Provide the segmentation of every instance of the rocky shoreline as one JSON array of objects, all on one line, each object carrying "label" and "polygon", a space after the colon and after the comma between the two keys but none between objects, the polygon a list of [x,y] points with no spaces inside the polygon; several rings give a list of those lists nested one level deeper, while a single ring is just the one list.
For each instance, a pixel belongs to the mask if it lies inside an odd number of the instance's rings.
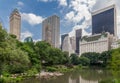
[{"label": "rocky shoreline", "polygon": [[41,72],[40,74],[36,74],[36,76],[41,78],[48,79],[52,77],[56,77],[64,75],[63,73],[57,72]]}]

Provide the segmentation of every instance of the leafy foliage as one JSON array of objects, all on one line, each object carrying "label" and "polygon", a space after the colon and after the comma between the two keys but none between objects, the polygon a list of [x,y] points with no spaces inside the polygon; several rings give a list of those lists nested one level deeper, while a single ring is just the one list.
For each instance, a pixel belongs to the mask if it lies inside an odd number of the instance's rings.
[{"label": "leafy foliage", "polygon": [[17,40],[15,38],[8,34],[7,33],[6,31],[1,28],[3,27],[0,27],[0,74],[2,74],[4,72],[15,73],[19,73],[23,72],[28,69],[29,59],[27,55],[28,54],[23,51],[18,47],[17,46]]}]

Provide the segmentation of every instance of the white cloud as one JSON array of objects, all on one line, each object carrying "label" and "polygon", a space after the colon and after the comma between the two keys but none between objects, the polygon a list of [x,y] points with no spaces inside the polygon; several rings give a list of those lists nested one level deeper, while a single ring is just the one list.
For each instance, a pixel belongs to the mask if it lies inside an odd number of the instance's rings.
[{"label": "white cloud", "polygon": [[28,37],[32,37],[34,35],[30,32],[28,31],[24,31],[26,32],[21,33],[21,40],[24,41],[24,39]]},{"label": "white cloud", "polygon": [[42,22],[44,19],[42,16],[38,16],[32,13],[21,13],[22,19],[22,20],[26,21],[31,25],[36,25],[42,23]]},{"label": "white cloud", "polygon": [[84,30],[87,28],[90,26],[91,26],[91,11],[90,11],[96,2],[96,0],[71,0],[70,2],[69,9],[72,10],[68,12],[65,16],[65,20],[70,21],[68,22],[73,22],[74,24],[73,29],[69,34],[70,36],[74,36],[75,34],[75,30],[78,29],[82,29],[83,32],[81,33],[84,35],[88,35],[92,34],[87,32],[87,31]]},{"label": "white cloud", "polygon": [[67,5],[67,0],[36,0],[39,2],[51,2],[55,1],[59,3],[60,6],[67,6],[68,4]]},{"label": "white cloud", "polygon": [[70,20],[68,21],[73,21],[74,16],[74,12],[72,11],[70,11],[70,12],[66,14],[65,19]]},{"label": "white cloud", "polygon": [[17,2],[18,6],[24,6],[24,3],[20,1]]},{"label": "white cloud", "polygon": [[62,6],[67,6],[67,0],[57,0],[59,1],[59,5]]},{"label": "white cloud", "polygon": [[37,0],[39,3],[39,1],[44,2],[48,2],[50,0]]},{"label": "white cloud", "polygon": [[40,39],[36,39],[35,41],[35,39],[32,41],[37,42],[42,40]]}]

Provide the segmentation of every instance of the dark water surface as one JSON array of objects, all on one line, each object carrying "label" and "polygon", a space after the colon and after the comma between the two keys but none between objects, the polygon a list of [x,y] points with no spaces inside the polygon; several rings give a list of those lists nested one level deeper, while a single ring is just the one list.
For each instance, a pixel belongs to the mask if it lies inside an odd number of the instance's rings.
[{"label": "dark water surface", "polygon": [[20,83],[99,83],[100,80],[112,79],[113,78],[112,74],[108,71],[106,70],[102,70],[90,69],[88,70],[83,70],[71,72],[67,73],[62,76],[54,78],[48,79],[33,78],[27,79]]}]

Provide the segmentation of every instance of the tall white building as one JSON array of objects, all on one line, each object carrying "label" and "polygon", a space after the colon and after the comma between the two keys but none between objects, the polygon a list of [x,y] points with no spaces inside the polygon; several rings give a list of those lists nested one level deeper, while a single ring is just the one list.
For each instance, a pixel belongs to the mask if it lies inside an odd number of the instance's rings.
[{"label": "tall white building", "polygon": [[16,35],[17,39],[20,40],[21,26],[21,16],[18,10],[16,9],[14,9],[10,16],[10,33]]},{"label": "tall white building", "polygon": [[86,36],[83,37],[80,42],[80,55],[87,52],[93,52],[102,53],[103,51],[107,51],[111,49],[111,45],[113,41],[113,35],[109,34],[111,33],[105,32],[107,33],[104,32],[100,34],[96,34],[88,37]]},{"label": "tall white building", "polygon": [[58,48],[60,47],[60,18],[56,15],[52,15],[54,16],[49,17],[42,22],[42,40],[47,42],[50,43],[53,47]]},{"label": "tall white building", "polygon": [[75,49],[72,47],[76,46],[74,44],[75,41],[70,38],[68,34],[65,34],[61,36],[61,41],[62,39],[61,44],[62,42],[61,47],[62,51],[65,51],[69,53],[69,55],[73,53],[75,53]]}]

